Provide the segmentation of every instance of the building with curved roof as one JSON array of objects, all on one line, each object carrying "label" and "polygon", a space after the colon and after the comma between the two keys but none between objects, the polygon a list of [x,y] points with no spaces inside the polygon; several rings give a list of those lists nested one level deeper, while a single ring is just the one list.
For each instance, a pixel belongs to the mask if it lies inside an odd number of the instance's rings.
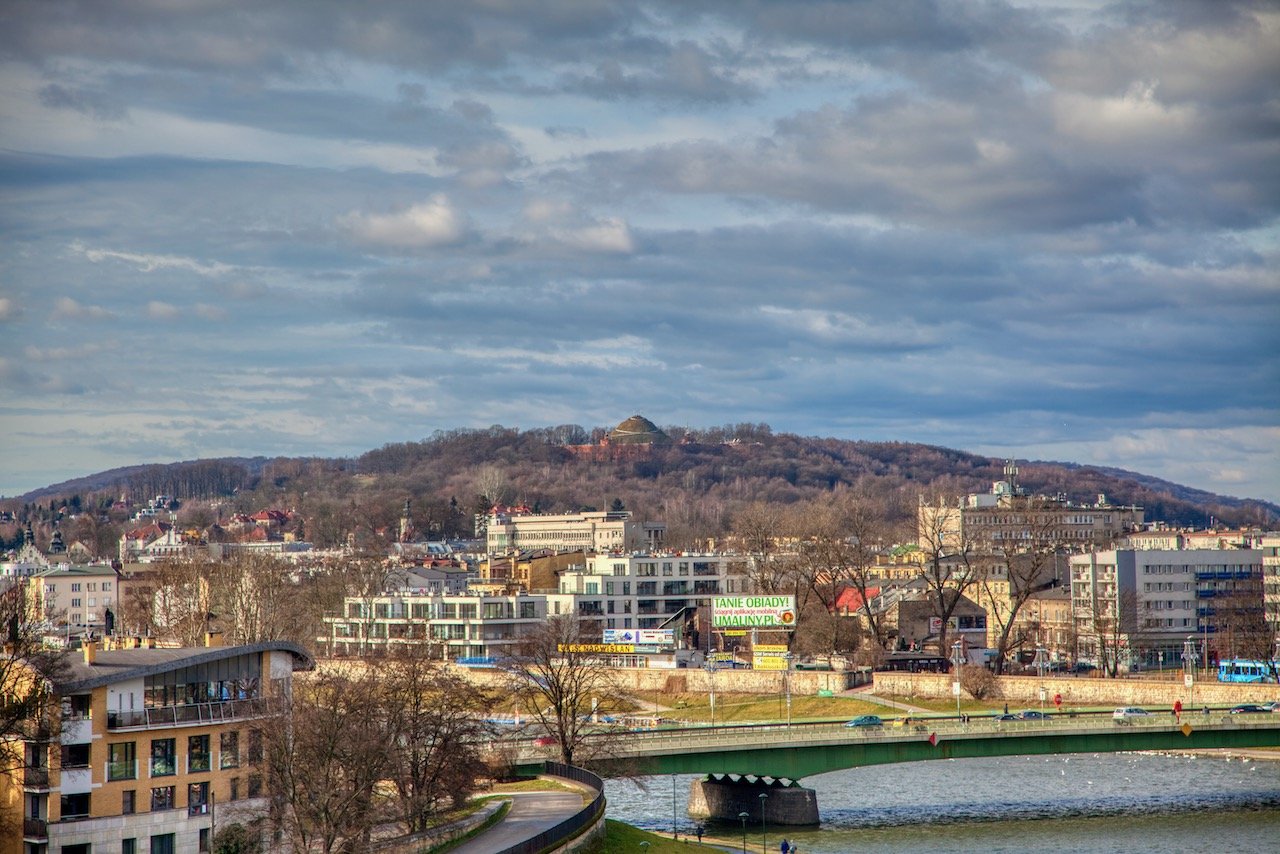
[{"label": "building with curved roof", "polygon": [[652,422],[638,414],[630,417],[622,422],[610,432],[608,437],[611,444],[669,444],[673,440]]}]

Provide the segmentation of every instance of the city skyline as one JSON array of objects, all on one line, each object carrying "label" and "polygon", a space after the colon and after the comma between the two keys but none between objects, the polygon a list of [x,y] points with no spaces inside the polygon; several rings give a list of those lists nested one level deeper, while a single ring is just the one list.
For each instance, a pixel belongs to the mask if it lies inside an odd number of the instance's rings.
[{"label": "city skyline", "polygon": [[1268,3],[729,3],[601,2],[454,4],[13,2],[0,15],[0,413],[0,494],[11,495],[118,466],[224,456],[346,456],[456,427],[610,426],[637,412],[660,425],[760,422],[798,434],[930,443],[989,455],[1120,467],[1226,495],[1280,501],[1280,357],[1274,102],[1280,11]]}]

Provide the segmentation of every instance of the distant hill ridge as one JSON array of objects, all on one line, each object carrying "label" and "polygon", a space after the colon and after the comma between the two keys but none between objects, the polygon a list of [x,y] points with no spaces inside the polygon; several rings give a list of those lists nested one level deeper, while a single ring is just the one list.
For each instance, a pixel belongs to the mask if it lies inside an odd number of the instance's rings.
[{"label": "distant hill ridge", "polygon": [[[485,491],[479,471],[496,472],[507,495],[546,512],[576,509],[586,503],[620,500],[629,508],[658,519],[679,499],[700,500],[710,497],[731,506],[757,500],[791,503],[840,486],[895,494],[902,505],[913,504],[917,495],[983,492],[1003,476],[1003,460],[936,446],[901,442],[876,442],[777,434],[764,424],[744,424],[698,430],[672,426],[659,430],[646,420],[644,430],[667,441],[638,446],[631,438],[608,449],[620,434],[615,430],[567,425],[526,430],[501,427],[439,431],[423,441],[389,444],[354,458],[223,458],[123,467],[55,484],[3,502],[42,502],[76,495],[128,492],[135,500],[163,493],[182,500],[234,495],[257,498],[263,506],[279,501],[279,495],[346,495],[357,489],[397,509],[405,496],[439,498],[478,508]],[[1272,526],[1280,516],[1280,505],[1260,500],[1222,496],[1130,471],[1071,463],[1020,460],[1019,484],[1034,494],[1060,495],[1090,505],[1103,493],[1111,503],[1144,505],[1147,519],[1200,528],[1210,524]],[[587,456],[579,451],[588,445],[597,447]],[[622,424],[638,424],[636,415]]]}]

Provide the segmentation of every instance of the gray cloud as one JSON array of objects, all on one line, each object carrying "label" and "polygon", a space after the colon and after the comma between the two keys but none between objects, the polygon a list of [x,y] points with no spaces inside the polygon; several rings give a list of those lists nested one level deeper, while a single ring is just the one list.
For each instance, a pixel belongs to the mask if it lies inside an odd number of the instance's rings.
[{"label": "gray cloud", "polygon": [[[1275,390],[1280,387],[1276,227],[1280,174],[1274,167],[1274,13],[1265,3],[1108,5],[909,2],[591,2],[127,5],[52,1],[7,4],[0,23],[1,82],[10,94],[0,115],[0,239],[5,247],[0,301],[0,428],[25,460],[6,493],[62,479],[68,447],[88,470],[150,459],[248,453],[346,454],[458,425],[611,422],[639,410],[661,423],[771,422],[777,429],[1031,452],[1197,478],[1193,485],[1278,499]],[[123,343],[149,357],[143,370],[107,370]]]}]

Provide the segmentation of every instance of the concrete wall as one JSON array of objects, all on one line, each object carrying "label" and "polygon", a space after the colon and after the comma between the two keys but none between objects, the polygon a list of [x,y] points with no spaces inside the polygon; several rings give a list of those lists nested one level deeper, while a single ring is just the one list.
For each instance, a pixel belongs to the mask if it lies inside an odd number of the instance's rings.
[{"label": "concrete wall", "polygon": [[[1181,680],[1096,679],[1092,678],[1005,676],[999,678],[1002,698],[1015,707],[1039,705],[1039,689],[1044,686],[1049,704],[1057,693],[1062,695],[1064,708],[1084,706],[1129,705],[1170,708],[1179,699],[1187,709],[1206,705],[1219,706],[1247,702],[1280,701],[1280,685],[1252,685],[1196,681],[1191,689],[1185,688]],[[874,693],[887,698],[895,696],[950,700],[953,696],[951,675],[885,672],[876,672],[874,676]]]}]

